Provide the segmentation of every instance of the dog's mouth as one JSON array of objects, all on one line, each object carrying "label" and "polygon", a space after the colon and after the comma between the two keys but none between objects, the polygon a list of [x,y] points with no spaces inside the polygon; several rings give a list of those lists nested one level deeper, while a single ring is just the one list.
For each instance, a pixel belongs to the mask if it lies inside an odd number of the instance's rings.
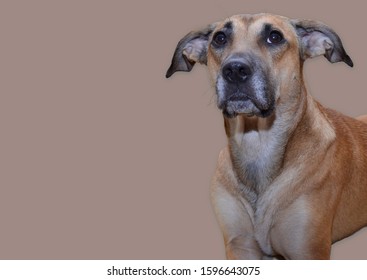
[{"label": "dog's mouth", "polygon": [[218,108],[221,110],[226,117],[231,118],[235,117],[240,114],[248,116],[256,116],[264,118],[269,117],[275,109],[275,87],[268,75],[262,74],[263,71],[258,71],[244,82],[240,83],[229,82],[224,79],[222,75],[219,75],[216,83],[217,101]]},{"label": "dog's mouth", "polygon": [[226,117],[231,118],[235,117],[241,114],[245,115],[249,117],[254,116],[254,115],[260,117],[265,118],[271,115],[274,110],[274,102],[271,100],[260,100],[255,97],[249,96],[243,93],[238,93],[233,94],[225,94],[226,97],[220,100],[218,97],[218,107],[223,113]]}]

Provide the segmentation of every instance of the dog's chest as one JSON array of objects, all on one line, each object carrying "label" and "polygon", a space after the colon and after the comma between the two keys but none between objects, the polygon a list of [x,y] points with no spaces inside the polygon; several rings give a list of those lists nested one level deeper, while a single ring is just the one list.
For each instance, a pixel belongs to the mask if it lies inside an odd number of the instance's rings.
[{"label": "dog's chest", "polygon": [[271,239],[271,229],[273,225],[274,216],[278,215],[279,206],[282,201],[282,194],[287,184],[287,175],[281,171],[284,154],[285,144],[285,136],[279,134],[279,129],[276,133],[271,129],[266,131],[253,131],[236,135],[236,139],[232,144],[232,161],[240,183],[242,195],[251,206],[251,214],[254,227],[254,231],[255,237],[261,248],[266,254],[271,255],[274,253],[272,248]]},{"label": "dog's chest", "polygon": [[237,134],[232,141],[231,150],[234,167],[239,179],[243,185],[249,188],[257,194],[261,193],[271,182],[280,170],[285,146],[280,136],[270,131],[251,131],[245,133]]},{"label": "dog's chest", "polygon": [[[239,182],[239,187],[247,191],[241,191],[241,200],[243,205],[247,205],[246,210],[251,219],[254,232],[254,236],[263,252],[269,256],[276,255],[273,242],[280,239],[284,239],[284,236],[279,236],[279,226],[281,223],[284,231],[284,225],[293,224],[294,227],[286,230],[286,232],[295,230],[295,224],[299,226],[298,230],[302,228],[299,232],[306,232],[304,225],[307,220],[308,207],[303,197],[298,195],[297,187],[302,179],[301,172],[302,168],[296,166],[289,168],[283,169],[261,193],[256,193],[252,190],[248,188]],[[290,192],[294,196],[294,200],[289,200]],[[290,219],[293,222],[289,223]]]}]

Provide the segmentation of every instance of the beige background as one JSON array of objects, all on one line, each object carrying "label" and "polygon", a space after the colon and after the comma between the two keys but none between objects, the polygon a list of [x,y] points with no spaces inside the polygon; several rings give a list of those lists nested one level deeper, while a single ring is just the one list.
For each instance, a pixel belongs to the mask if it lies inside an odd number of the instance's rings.
[{"label": "beige background", "polygon": [[[308,1],[176,1],[0,1],[0,27],[1,31],[0,58],[0,127],[1,131],[0,152],[0,259],[224,259],[222,239],[209,202],[209,186],[219,150],[225,143],[221,113],[216,109],[214,95],[204,66],[195,67],[190,74],[180,73],[166,81],[164,75],[178,40],[189,31],[234,14],[243,13],[270,12],[297,18],[319,19],[333,27],[342,38],[346,49],[355,62],[353,70],[343,64],[330,64],[321,57],[305,64],[305,73],[309,90],[324,104],[353,116],[367,112],[367,95],[364,89],[366,68],[364,10],[362,2]],[[333,259],[367,259],[367,231],[363,230],[355,235],[335,245],[333,251]]]}]

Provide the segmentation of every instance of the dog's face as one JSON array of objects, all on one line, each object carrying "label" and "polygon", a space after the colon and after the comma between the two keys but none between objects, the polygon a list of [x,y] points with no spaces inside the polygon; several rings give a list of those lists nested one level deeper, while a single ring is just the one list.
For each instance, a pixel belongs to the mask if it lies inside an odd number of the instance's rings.
[{"label": "dog's face", "polygon": [[230,117],[240,114],[254,115],[264,117],[268,116],[272,113],[281,90],[290,79],[297,79],[300,74],[288,69],[300,69],[300,62],[298,54],[298,41],[294,30],[290,23],[278,17],[268,15],[248,16],[242,15],[232,17],[216,26],[208,43],[207,64],[212,78],[216,85],[218,107],[222,110],[224,114]]},{"label": "dog's face", "polygon": [[303,61],[307,58],[323,55],[331,62],[343,61],[353,67],[352,61],[346,53],[339,38],[336,33],[322,23],[311,21],[291,20],[284,17],[267,14],[260,14],[256,15],[237,15],[223,21],[212,24],[202,30],[189,33],[178,44],[170,67],[167,72],[167,78],[177,71],[190,71],[196,62],[207,64],[211,77],[216,89],[218,106],[227,117],[233,117],[239,114],[244,114],[250,116],[266,117],[271,115],[275,108],[278,100],[282,94],[288,94],[294,91],[292,87],[299,84],[302,77],[302,69]]}]

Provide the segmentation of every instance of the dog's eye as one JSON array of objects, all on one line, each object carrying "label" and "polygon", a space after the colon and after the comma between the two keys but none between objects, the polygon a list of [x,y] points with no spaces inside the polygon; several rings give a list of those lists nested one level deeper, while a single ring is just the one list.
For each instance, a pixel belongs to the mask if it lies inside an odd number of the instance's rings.
[{"label": "dog's eye", "polygon": [[278,32],[280,31],[272,30],[274,31],[271,31],[267,39],[267,43],[272,44],[277,44],[283,41],[283,37],[282,33]]},{"label": "dog's eye", "polygon": [[222,32],[218,32],[215,36],[214,35],[213,42],[219,46],[222,46],[226,44],[227,40],[227,39],[226,35]]}]

